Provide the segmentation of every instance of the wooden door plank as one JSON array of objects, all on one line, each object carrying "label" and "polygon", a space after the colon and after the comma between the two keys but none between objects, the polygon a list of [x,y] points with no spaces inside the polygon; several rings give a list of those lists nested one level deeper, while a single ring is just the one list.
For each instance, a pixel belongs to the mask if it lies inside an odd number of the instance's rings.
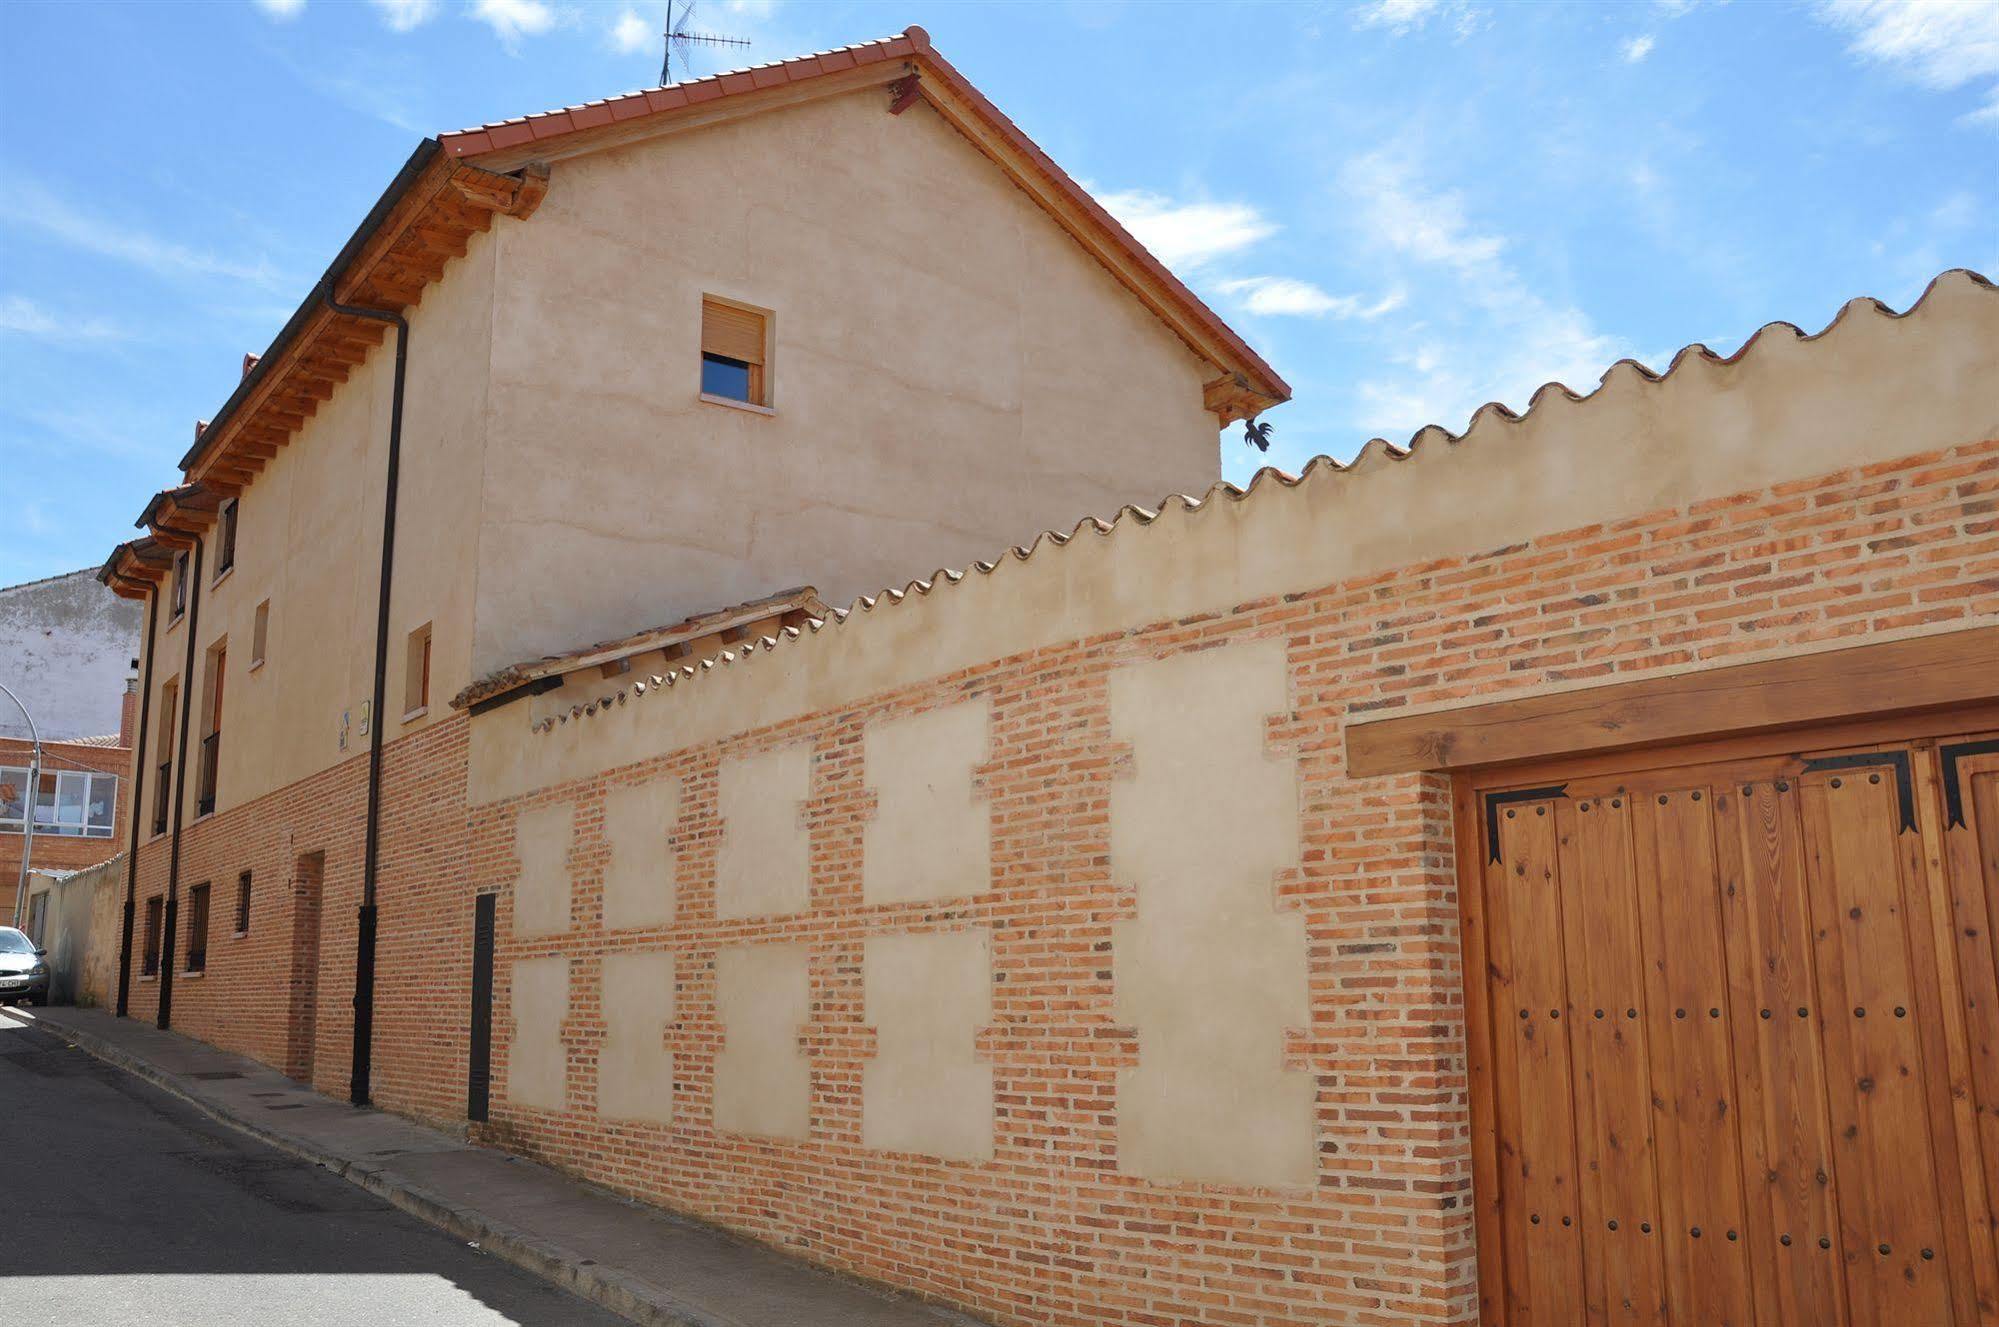
[{"label": "wooden door plank", "polygon": [[1831,1133],[1826,1104],[1827,1086],[1812,1007],[1816,1003],[1810,923],[1796,795],[1790,782],[1751,776],[1714,790],[1716,838],[1729,949],[1738,1093],[1751,1257],[1766,1272],[1756,1278],[1758,1323],[1803,1327],[1847,1321],[1843,1282],[1836,1260],[1818,1244],[1837,1237]]},{"label": "wooden door plank", "polygon": [[1683,785],[1633,798],[1638,836],[1637,872],[1645,913],[1655,1023],[1651,1033],[1655,1136],[1659,1147],[1665,1248],[1675,1321],[1733,1327],[1754,1321],[1752,1272],[1741,1233],[1745,1222],[1728,1011],[1728,978],[1711,820],[1712,791],[1704,785]]},{"label": "wooden door plank", "polygon": [[1926,1066],[1918,1027],[1924,1014],[1911,957],[1907,851],[1892,770],[1805,771],[1798,776],[1807,835],[1822,1013],[1839,1179],[1840,1252],[1856,1321],[1950,1324],[1954,1316],[1946,1277],[1935,1140],[1922,1076]]},{"label": "wooden door plank", "polygon": [[[1999,1251],[1994,1240],[1995,1191],[1992,1177],[1999,1141],[1992,1131],[1998,1097],[1991,1082],[1990,1041],[1999,993],[1999,971],[1993,967],[1990,937],[1992,890],[1999,887],[1999,741],[1969,736],[1927,745],[1914,764],[1917,801],[1922,820],[1923,865],[1929,914],[1930,954],[1934,958],[1945,1081],[1929,1080],[1938,1130],[1949,1130],[1957,1155],[1946,1239],[1951,1248],[1952,1286],[1961,1322],[1999,1323]],[[1955,796],[1946,797],[1942,779],[1956,780]]]},{"label": "wooden door plank", "polygon": [[1518,1327],[1572,1325],[1583,1320],[1583,1277],[1576,1188],[1569,1017],[1559,895],[1557,835],[1550,800],[1516,802],[1505,807],[1499,839],[1501,861],[1487,864],[1487,887],[1492,906],[1494,1000],[1505,1016],[1507,1048],[1499,1050],[1501,1180],[1506,1202],[1507,1286],[1511,1319]]},{"label": "wooden door plank", "polygon": [[1563,847],[1560,876],[1564,936],[1572,1003],[1577,1142],[1588,1323],[1665,1324],[1667,1308],[1651,1115],[1644,993],[1644,955],[1632,854],[1630,807],[1622,796],[1585,797],[1554,806]]}]

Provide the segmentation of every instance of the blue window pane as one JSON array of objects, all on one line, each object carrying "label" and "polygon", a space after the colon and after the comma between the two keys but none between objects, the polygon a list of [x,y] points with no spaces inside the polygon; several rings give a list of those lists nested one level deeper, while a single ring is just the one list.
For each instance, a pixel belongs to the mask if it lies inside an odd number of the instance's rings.
[{"label": "blue window pane", "polygon": [[750,402],[750,365],[745,362],[713,354],[704,354],[702,369],[702,391],[707,394],[746,402]]}]

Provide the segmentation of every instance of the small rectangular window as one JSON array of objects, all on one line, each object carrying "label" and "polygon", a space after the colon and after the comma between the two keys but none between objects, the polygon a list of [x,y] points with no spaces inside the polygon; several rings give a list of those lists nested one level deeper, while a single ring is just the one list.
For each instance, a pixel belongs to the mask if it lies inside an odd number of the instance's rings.
[{"label": "small rectangular window", "polygon": [[187,941],[185,971],[189,973],[205,972],[209,913],[210,885],[205,882],[191,887],[188,897]]},{"label": "small rectangular window", "polygon": [[217,560],[213,580],[218,580],[233,567],[235,562],[239,499],[229,498],[222,503],[218,516],[217,547]]},{"label": "small rectangular window", "polygon": [[180,551],[174,555],[171,579],[170,602],[170,621],[176,621],[184,615],[187,601],[188,552]]},{"label": "small rectangular window", "polygon": [[235,926],[235,934],[239,936],[248,934],[250,923],[252,884],[252,872],[247,870],[239,874]]},{"label": "small rectangular window", "polygon": [[255,611],[252,638],[250,667],[254,669],[265,661],[267,646],[270,603],[268,599],[260,602]]},{"label": "small rectangular window", "polygon": [[764,407],[770,404],[768,365],[770,316],[764,312],[705,296],[702,307],[702,357],[701,388],[702,394]]},{"label": "small rectangular window", "polygon": [[431,624],[426,623],[409,634],[406,649],[406,673],[404,699],[404,716],[406,721],[427,712],[430,684],[432,629]]},{"label": "small rectangular window", "polygon": [[161,946],[162,898],[157,894],[146,900],[143,936],[141,976],[155,976],[159,973]]}]

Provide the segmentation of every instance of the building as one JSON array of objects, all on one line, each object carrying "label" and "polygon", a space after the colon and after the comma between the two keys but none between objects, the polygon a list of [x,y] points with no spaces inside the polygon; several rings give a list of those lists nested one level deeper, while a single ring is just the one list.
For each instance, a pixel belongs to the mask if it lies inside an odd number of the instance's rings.
[{"label": "building", "polygon": [[[1601,1303],[1665,1304],[1678,1321],[1740,1321],[1782,1303],[1798,1322],[1971,1322],[1998,1259],[1984,1129],[1999,1088],[1975,1049],[1999,1035],[1999,962],[1989,941],[1999,800],[1999,291],[1951,272],[1903,314],[1860,300],[1814,336],[1775,324],[1726,360],[1693,346],[1662,373],[1620,363],[1587,398],[1561,391],[1335,465],[1195,490],[1182,474],[1213,465],[1213,428],[1284,393],[913,31],[893,40],[443,138],[389,194],[102,574],[149,611],[139,777],[172,791],[131,857],[118,1004],[341,1093],[442,1123],[613,1187],[1006,1324],[1576,1322]],[[1095,472],[1018,429],[1042,398],[1081,401],[1076,355],[1095,346],[1149,387],[1092,406]],[[1036,295],[995,291],[973,249],[1014,271],[1003,234],[1035,254],[1071,319],[1101,319],[1050,363],[1012,340]],[[387,440],[399,432],[402,493],[389,595],[374,597]],[[376,342],[327,295],[394,305],[409,330]],[[640,237],[714,231],[728,242],[697,261]],[[677,481],[645,449],[697,455]],[[937,352],[947,323],[979,369]],[[394,355],[409,349],[399,431]],[[797,474],[765,466],[767,432]]]},{"label": "building", "polygon": [[[120,713],[112,718],[118,730],[104,736],[42,742],[31,867],[62,871],[93,866],[120,852],[128,810],[121,786],[130,772],[137,697],[135,681],[125,680]],[[14,925],[25,836],[33,745],[23,738],[0,737],[0,925]],[[74,713],[90,713],[103,707],[78,707]],[[32,671],[29,676],[39,681],[46,675]],[[45,698],[60,694],[44,688]]]},{"label": "building", "polygon": [[[136,603],[113,594],[99,582],[93,568],[0,589],[0,680],[27,706],[44,741],[96,738],[119,731],[121,697],[139,651],[143,611]],[[0,738],[28,737],[28,727],[20,712],[0,696]]]}]

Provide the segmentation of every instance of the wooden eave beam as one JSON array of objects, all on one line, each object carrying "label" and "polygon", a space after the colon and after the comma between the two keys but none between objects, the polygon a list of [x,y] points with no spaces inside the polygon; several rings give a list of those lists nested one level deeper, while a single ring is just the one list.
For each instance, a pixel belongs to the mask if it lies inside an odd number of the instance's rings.
[{"label": "wooden eave beam", "polygon": [[1986,626],[1535,696],[1478,704],[1401,717],[1348,722],[1345,731],[1347,773],[1358,778],[1426,770],[1455,770],[1514,763],[1531,759],[1678,744],[1870,717],[1893,717],[1999,700],[1999,626]]},{"label": "wooden eave beam", "polygon": [[547,193],[550,170],[545,162],[530,161],[522,164],[517,173],[503,173],[464,163],[459,164],[453,172],[451,183],[466,204],[496,213],[522,219],[530,217]]}]

